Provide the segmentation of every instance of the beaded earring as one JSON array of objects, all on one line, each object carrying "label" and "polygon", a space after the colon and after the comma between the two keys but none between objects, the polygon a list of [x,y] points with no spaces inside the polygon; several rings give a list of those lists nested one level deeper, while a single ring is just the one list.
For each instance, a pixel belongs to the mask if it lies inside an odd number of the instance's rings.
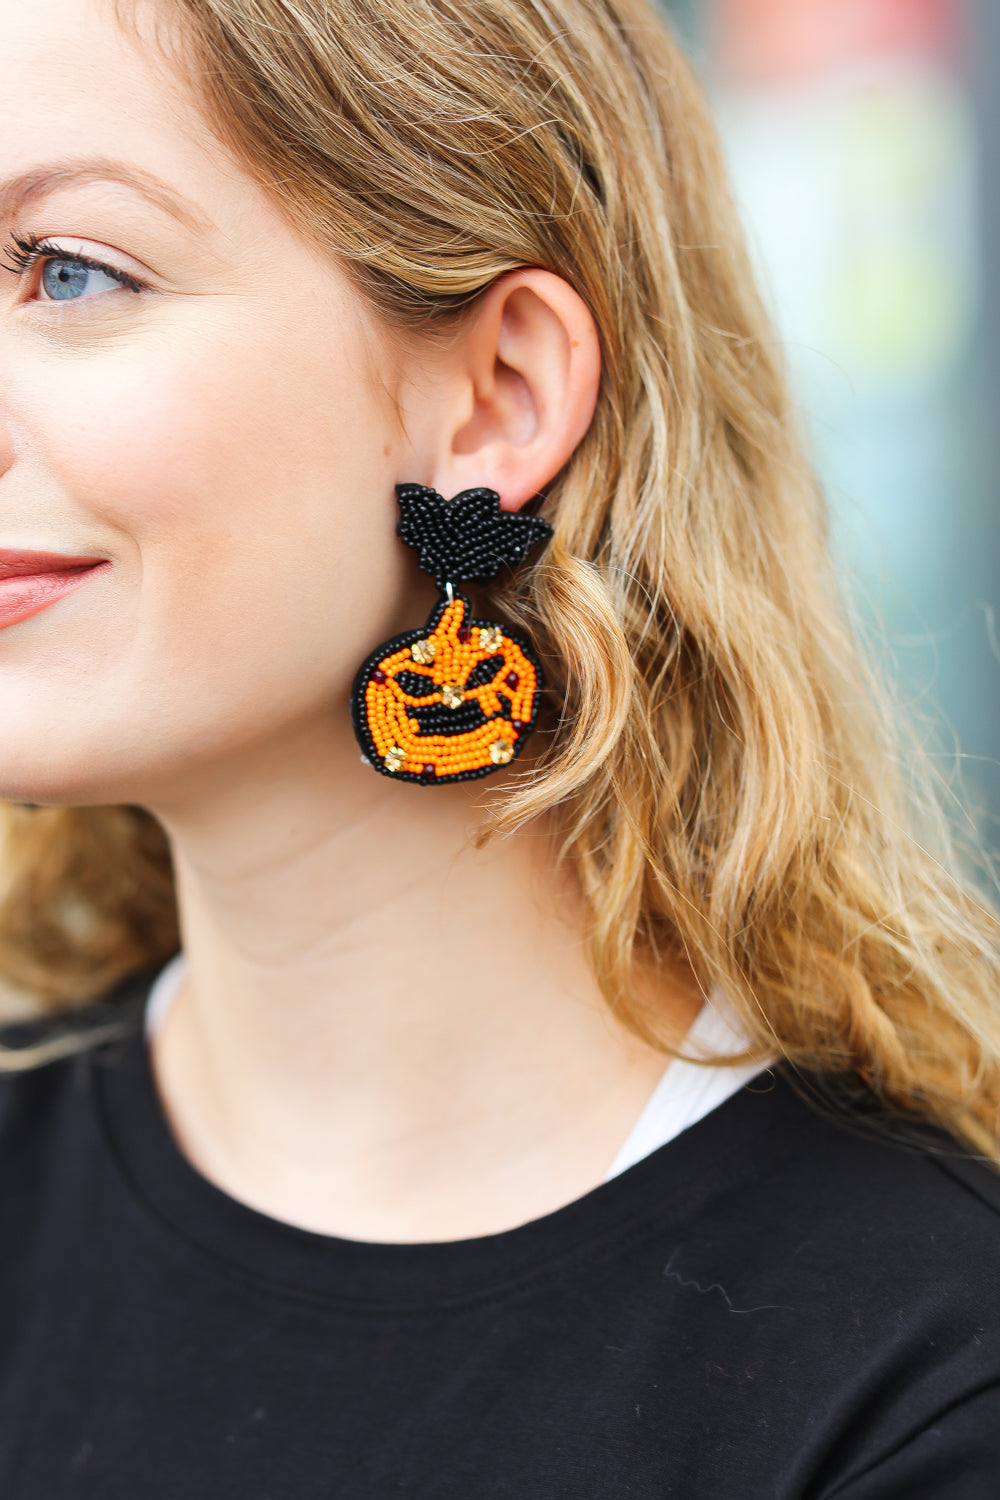
[{"label": "beaded earring", "polygon": [[535,545],[553,534],[545,520],[501,510],[497,492],[484,488],[468,489],[449,500],[421,484],[396,485],[401,514],[396,534],[417,552],[420,568],[432,576],[441,594],[424,627],[399,634],[379,645],[359,668],[351,697],[352,722],[365,759],[381,774],[424,785],[439,785],[486,776],[518,755],[536,720],[543,681],[539,663],[519,634],[494,621],[472,618],[470,601],[455,589],[463,581],[489,582],[505,564],[520,562]]}]

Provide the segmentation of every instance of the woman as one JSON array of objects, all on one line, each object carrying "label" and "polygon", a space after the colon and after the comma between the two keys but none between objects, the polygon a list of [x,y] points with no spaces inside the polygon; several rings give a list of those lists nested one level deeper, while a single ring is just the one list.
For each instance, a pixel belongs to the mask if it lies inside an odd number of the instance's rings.
[{"label": "woman", "polygon": [[803,461],[772,337],[752,286],[700,91],[645,0],[39,0],[0,15],[0,207],[7,244],[0,357],[0,788],[7,806],[2,964],[10,991],[43,1018],[6,1029],[0,1162],[0,1491],[6,1497],[552,1496],[987,1497],[998,1470],[998,925],[960,873],[918,756],[904,782],[893,715],[854,648],[830,572],[822,503]]}]

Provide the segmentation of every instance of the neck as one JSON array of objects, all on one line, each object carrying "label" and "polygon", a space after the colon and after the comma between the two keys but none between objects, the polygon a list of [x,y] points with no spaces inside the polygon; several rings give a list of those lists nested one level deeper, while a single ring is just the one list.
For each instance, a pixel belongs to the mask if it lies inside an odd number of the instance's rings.
[{"label": "neck", "polygon": [[[172,841],[188,975],[153,1045],[153,1064],[163,1101],[182,1150],[217,1185],[262,1211],[317,1231],[375,1240],[450,1239],[500,1230],[553,1209],[598,1184],[667,1061],[614,1023],[587,961],[583,907],[569,872],[559,866],[550,829],[538,824],[476,848],[484,789],[479,782],[435,790],[392,783],[342,755],[335,773],[327,723],[295,749],[259,753],[256,762],[155,809]],[[664,984],[663,1011],[680,1036],[699,1008],[694,992],[674,976]]]}]

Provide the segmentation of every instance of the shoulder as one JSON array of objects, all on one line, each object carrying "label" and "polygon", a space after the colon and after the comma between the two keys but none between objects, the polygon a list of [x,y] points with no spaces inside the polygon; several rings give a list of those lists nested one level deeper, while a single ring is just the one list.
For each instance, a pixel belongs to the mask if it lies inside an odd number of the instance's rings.
[{"label": "shoulder", "polygon": [[[980,1237],[989,1248],[1000,1248],[1000,1170],[992,1161],[976,1156],[940,1130],[890,1112],[861,1087],[850,1088],[836,1081],[785,1074],[775,1078],[771,1125],[785,1138],[782,1159],[789,1186],[818,1206],[825,1202],[832,1230],[841,1214],[857,1230],[915,1236],[930,1245],[948,1231]],[[773,1184],[781,1192],[781,1173]]]},{"label": "shoulder", "polygon": [[1000,1310],[1000,1171],[990,1162],[973,1156],[945,1135],[881,1110],[871,1096],[814,1078],[794,1078],[778,1070],[747,1086],[726,1128],[733,1138],[728,1149],[747,1168],[733,1188],[755,1204],[751,1225],[744,1226],[766,1255],[826,1267],[841,1288],[849,1285],[860,1296],[866,1287],[899,1299],[963,1297]]},{"label": "shoulder", "polygon": [[100,999],[58,1014],[24,1020],[0,1027],[0,1184],[11,1163],[40,1144],[52,1131],[68,1104],[82,1092],[82,1081],[95,1056],[118,1037],[131,1036],[141,1024],[143,1005],[156,970],[145,968],[126,977]]},{"label": "shoulder", "polygon": [[[782,1431],[803,1493],[850,1495],[910,1495],[924,1490],[890,1487],[897,1473],[913,1476],[903,1460],[921,1463],[936,1444],[954,1458],[972,1412],[1000,1407],[1000,1173],[990,1164],[970,1157],[948,1139],[881,1115],[872,1099],[844,1094],[824,1080],[795,1080],[778,1070],[755,1081],[707,1120],[700,1142],[692,1128],[688,1150],[710,1177],[681,1225],[675,1220],[659,1243],[670,1318],[691,1328],[690,1342],[704,1357],[699,1376],[706,1397],[723,1403],[738,1375],[763,1405],[774,1438]],[[985,1495],[964,1467],[970,1487],[940,1494]],[[996,1437],[989,1438],[989,1463],[1000,1463]]]},{"label": "shoulder", "polygon": [[[747,1455],[747,1492],[755,1494],[753,1474],[774,1476],[768,1494],[832,1500],[907,1500],[919,1494],[986,1500],[986,1476],[1000,1467],[1000,1442],[995,1425],[970,1448],[965,1439],[980,1418],[1000,1410],[1000,1183],[995,1168],[966,1156],[948,1139],[879,1115],[875,1101],[857,1094],[848,1099],[827,1080],[795,1079],[776,1068],[757,1078],[687,1131],[598,1191],[619,1220],[616,1249],[593,1259],[586,1282],[596,1318],[616,1328],[607,1345],[627,1347],[637,1403],[666,1430],[725,1434],[724,1452]],[[962,1476],[958,1488],[926,1490],[912,1482],[936,1452]],[[678,1493],[722,1493],[726,1486],[705,1479],[706,1449],[694,1452]]]},{"label": "shoulder", "polygon": [[1000,1171],[971,1156],[949,1138],[879,1113],[873,1099],[849,1097],[822,1079],[792,1079],[779,1068],[758,1077],[709,1115],[629,1171],[613,1206],[633,1234],[631,1261],[646,1294],[668,1321],[687,1317],[722,1350],[739,1345],[750,1365],[769,1348],[777,1361],[789,1358],[834,1381],[910,1359],[909,1374],[927,1368],[950,1349],[976,1382],[976,1371],[1000,1379],[1000,1289]]}]

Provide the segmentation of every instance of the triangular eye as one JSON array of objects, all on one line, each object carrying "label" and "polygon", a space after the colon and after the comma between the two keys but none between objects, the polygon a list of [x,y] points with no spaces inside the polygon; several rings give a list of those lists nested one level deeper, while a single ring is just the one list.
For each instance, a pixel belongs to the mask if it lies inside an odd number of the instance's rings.
[{"label": "triangular eye", "polygon": [[484,686],[493,681],[505,663],[503,655],[494,655],[479,663],[469,674],[466,681],[466,688],[470,690],[474,688]]},{"label": "triangular eye", "polygon": [[420,698],[429,697],[437,692],[436,684],[431,677],[421,675],[404,669],[394,674],[394,679],[398,687],[409,696]]}]

